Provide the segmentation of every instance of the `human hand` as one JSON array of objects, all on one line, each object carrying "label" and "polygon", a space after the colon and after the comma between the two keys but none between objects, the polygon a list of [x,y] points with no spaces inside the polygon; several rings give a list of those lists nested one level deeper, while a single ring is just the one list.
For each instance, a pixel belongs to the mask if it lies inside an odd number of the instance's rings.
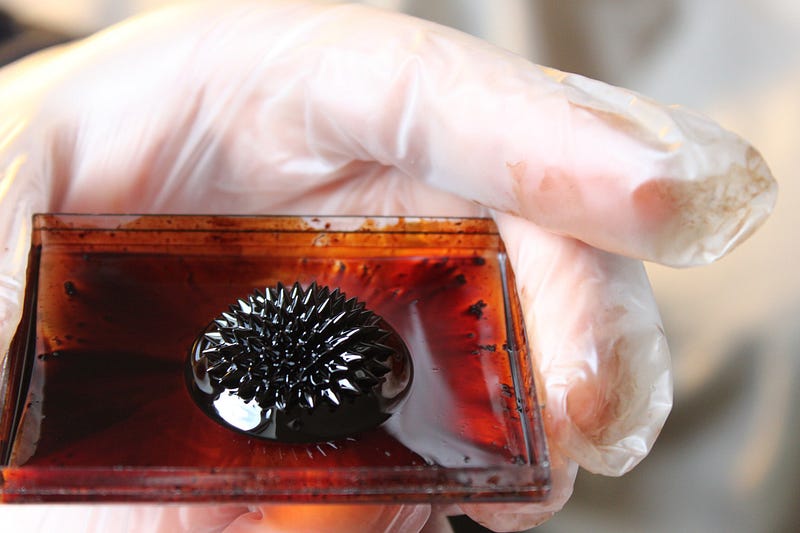
[{"label": "human hand", "polygon": [[[358,6],[335,6],[293,2],[226,3],[178,7],[134,20],[75,45],[49,51],[0,71],[0,243],[0,346],[5,351],[19,318],[32,213],[49,211],[144,213],[447,215],[492,215],[503,236],[516,274],[544,408],[555,483],[550,500],[540,504],[462,505],[462,510],[493,529],[521,529],[545,520],[568,500],[578,464],[591,471],[615,476],[626,472],[647,454],[672,406],[668,354],[660,322],[640,258],[681,266],[711,262],[750,234],[770,211],[777,191],[767,168],[753,148],[702,117],[587,79],[536,66],[463,34],[422,21]],[[333,506],[264,506],[256,508],[94,508],[86,513],[123,513],[170,528],[214,523],[231,531],[313,529],[324,523],[328,530],[419,530],[431,511],[427,506],[361,507]]]}]

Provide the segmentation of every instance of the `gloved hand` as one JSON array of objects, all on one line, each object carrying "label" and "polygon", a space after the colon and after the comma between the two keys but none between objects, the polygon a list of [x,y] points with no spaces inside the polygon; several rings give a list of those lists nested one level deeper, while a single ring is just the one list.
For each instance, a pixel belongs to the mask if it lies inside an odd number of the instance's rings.
[{"label": "gloved hand", "polygon": [[[767,215],[775,200],[776,186],[756,150],[706,119],[681,108],[662,106],[638,95],[591,80],[537,66],[473,38],[435,24],[359,6],[336,6],[286,1],[203,4],[170,9],[125,23],[74,45],[48,51],[0,71],[0,345],[4,353],[19,319],[31,216],[35,212],[447,215],[492,215],[498,223],[516,274],[540,389],[553,466],[554,487],[551,498],[543,504],[461,505],[464,512],[496,530],[520,529],[539,523],[561,508],[570,495],[577,465],[605,475],[623,475],[647,454],[671,407],[671,385],[667,346],[641,258],[679,266],[710,263],[748,236]],[[103,523],[123,515],[134,526],[161,524],[167,531],[203,525],[237,531],[338,530],[419,530],[431,512],[427,506],[361,507],[334,506],[170,507],[0,510],[38,516],[40,525],[91,514]]]}]

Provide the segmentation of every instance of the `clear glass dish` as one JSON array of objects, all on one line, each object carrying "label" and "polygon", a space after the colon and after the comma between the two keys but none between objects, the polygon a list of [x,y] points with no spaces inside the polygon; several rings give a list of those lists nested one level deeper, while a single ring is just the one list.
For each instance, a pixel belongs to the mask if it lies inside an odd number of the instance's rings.
[{"label": "clear glass dish", "polygon": [[[544,500],[549,491],[549,465],[518,298],[505,250],[493,222],[487,219],[414,219],[339,217],[124,216],[48,214],[35,216],[23,318],[0,374],[0,396],[4,403],[0,422],[1,500],[5,502],[73,501],[168,502],[276,501],[287,502],[479,502]],[[389,322],[408,345],[415,373],[407,398],[397,412],[377,428],[338,441],[304,444],[267,441],[229,430],[207,417],[190,398],[185,379],[185,364],[195,338],[228,304],[258,288],[296,282],[308,287],[312,280],[356,297]]]}]

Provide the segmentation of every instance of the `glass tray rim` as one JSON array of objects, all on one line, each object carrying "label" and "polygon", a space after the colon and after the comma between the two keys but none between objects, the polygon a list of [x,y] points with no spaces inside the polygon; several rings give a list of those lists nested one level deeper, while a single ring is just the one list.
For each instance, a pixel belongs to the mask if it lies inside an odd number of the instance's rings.
[{"label": "glass tray rim", "polygon": [[[260,468],[245,467],[194,468],[184,467],[5,467],[2,483],[14,483],[20,476],[27,482],[24,486],[5,488],[0,492],[0,501],[16,503],[96,501],[117,503],[132,502],[216,502],[239,501],[314,503],[386,503],[523,502],[542,501],[549,493],[549,464],[535,465],[507,465],[487,467],[443,467],[435,465],[392,467],[353,467],[331,468],[281,467]],[[349,480],[349,484],[337,487],[330,484],[331,475]],[[304,482],[305,486],[282,489],[280,484]],[[406,477],[409,473],[417,476],[412,480]]]},{"label": "glass tray rim", "polygon": [[[269,232],[274,233],[359,233],[416,234],[456,234],[500,236],[493,218],[486,216],[403,216],[381,215],[326,215],[204,214],[182,213],[175,214],[145,213],[49,213],[35,213],[32,217],[32,230],[67,231],[187,232],[198,232],[211,231],[229,233]],[[232,227],[235,222],[239,227]]]}]

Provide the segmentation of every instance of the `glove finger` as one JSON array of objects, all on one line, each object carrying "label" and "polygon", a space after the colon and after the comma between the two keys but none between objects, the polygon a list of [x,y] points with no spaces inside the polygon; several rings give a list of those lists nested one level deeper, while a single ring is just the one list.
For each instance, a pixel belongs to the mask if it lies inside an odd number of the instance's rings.
[{"label": "glove finger", "polygon": [[299,505],[263,505],[250,507],[238,505],[12,505],[0,507],[0,519],[7,524],[14,524],[19,531],[38,532],[62,531],[66,533],[88,531],[149,532],[160,533],[184,532],[199,533],[300,533],[322,531],[333,533],[357,531],[367,533],[378,533],[394,531],[415,532],[422,529],[431,513],[428,505]]},{"label": "glove finger", "polygon": [[499,213],[496,218],[516,276],[534,363],[538,373],[546,430],[551,443],[562,453],[590,471],[607,475],[620,475],[631,469],[648,453],[668,414],[672,403],[672,389],[668,349],[657,308],[642,264],[637,261],[594,249],[580,242],[545,232],[528,221]]},{"label": "glove finger", "polygon": [[[336,6],[294,2],[244,2],[176,8],[131,22],[71,50],[49,78],[41,76],[27,85],[57,80],[58,94],[40,109],[49,122],[82,130],[66,142],[75,154],[65,191],[69,206],[93,196],[123,203],[131,192],[149,199],[154,210],[193,199],[195,211],[233,206],[245,196],[273,195],[275,205],[287,209],[312,189],[320,193],[357,174],[358,162],[375,162],[495,209],[525,217],[541,227],[616,253],[678,265],[704,263],[719,257],[755,229],[772,207],[776,187],[762,158],[747,143],[708,120],[681,108],[662,106],[643,97],[598,82],[536,66],[469,36],[434,24],[357,5]],[[136,172],[117,158],[133,146],[147,169],[166,159],[175,163],[167,175]],[[78,75],[62,80],[58,76],[68,67]],[[172,136],[181,140],[180,148],[165,142]],[[138,121],[148,126],[125,132]]]},{"label": "glove finger", "polygon": [[[25,280],[25,271],[28,260],[33,213],[47,211],[46,194],[41,180],[16,179],[30,163],[25,155],[18,155],[0,167],[0,256],[0,362],[2,362],[10,344],[13,333],[21,317],[21,303]],[[15,134],[4,131],[0,135],[5,134],[6,139],[0,139],[0,144]]]},{"label": "glove finger", "polygon": [[33,533],[49,533],[55,531],[62,533],[111,532],[121,533],[125,532],[178,533],[182,532],[201,533],[219,533],[239,516],[249,511],[246,506],[226,505],[171,505],[24,505],[0,505],[0,523],[14,525],[13,531]]},{"label": "glove finger", "polygon": [[[261,128],[252,138],[263,143],[285,135],[287,144],[274,166],[286,169],[286,152],[303,160],[325,161],[323,167],[338,168],[354,159],[374,161],[498,210],[518,214],[548,229],[617,253],[681,265],[709,262],[735,245],[762,221],[774,203],[775,185],[760,155],[745,142],[708,120],[679,108],[661,106],[640,96],[590,80],[541,68],[458,32],[429,23],[356,6],[316,9],[289,40],[281,43],[282,60],[258,69],[246,61],[248,75],[256,71],[252,99],[245,96],[235,120],[233,151],[241,151],[239,126],[255,115]],[[275,78],[298,89],[292,92],[264,86],[264,82]],[[303,123],[286,132],[286,114],[305,117]],[[253,22],[229,18],[232,27],[246,34]],[[244,75],[236,66],[229,66],[234,80]],[[307,44],[295,49],[294,38]],[[243,147],[252,153],[252,141]]]},{"label": "glove finger", "polygon": [[259,505],[250,512],[242,515],[235,520],[225,529],[225,533],[255,533],[268,532],[283,533],[320,531],[349,533],[355,531],[370,533],[401,531],[415,532],[421,530],[430,515],[430,507],[426,505],[324,505]]}]

